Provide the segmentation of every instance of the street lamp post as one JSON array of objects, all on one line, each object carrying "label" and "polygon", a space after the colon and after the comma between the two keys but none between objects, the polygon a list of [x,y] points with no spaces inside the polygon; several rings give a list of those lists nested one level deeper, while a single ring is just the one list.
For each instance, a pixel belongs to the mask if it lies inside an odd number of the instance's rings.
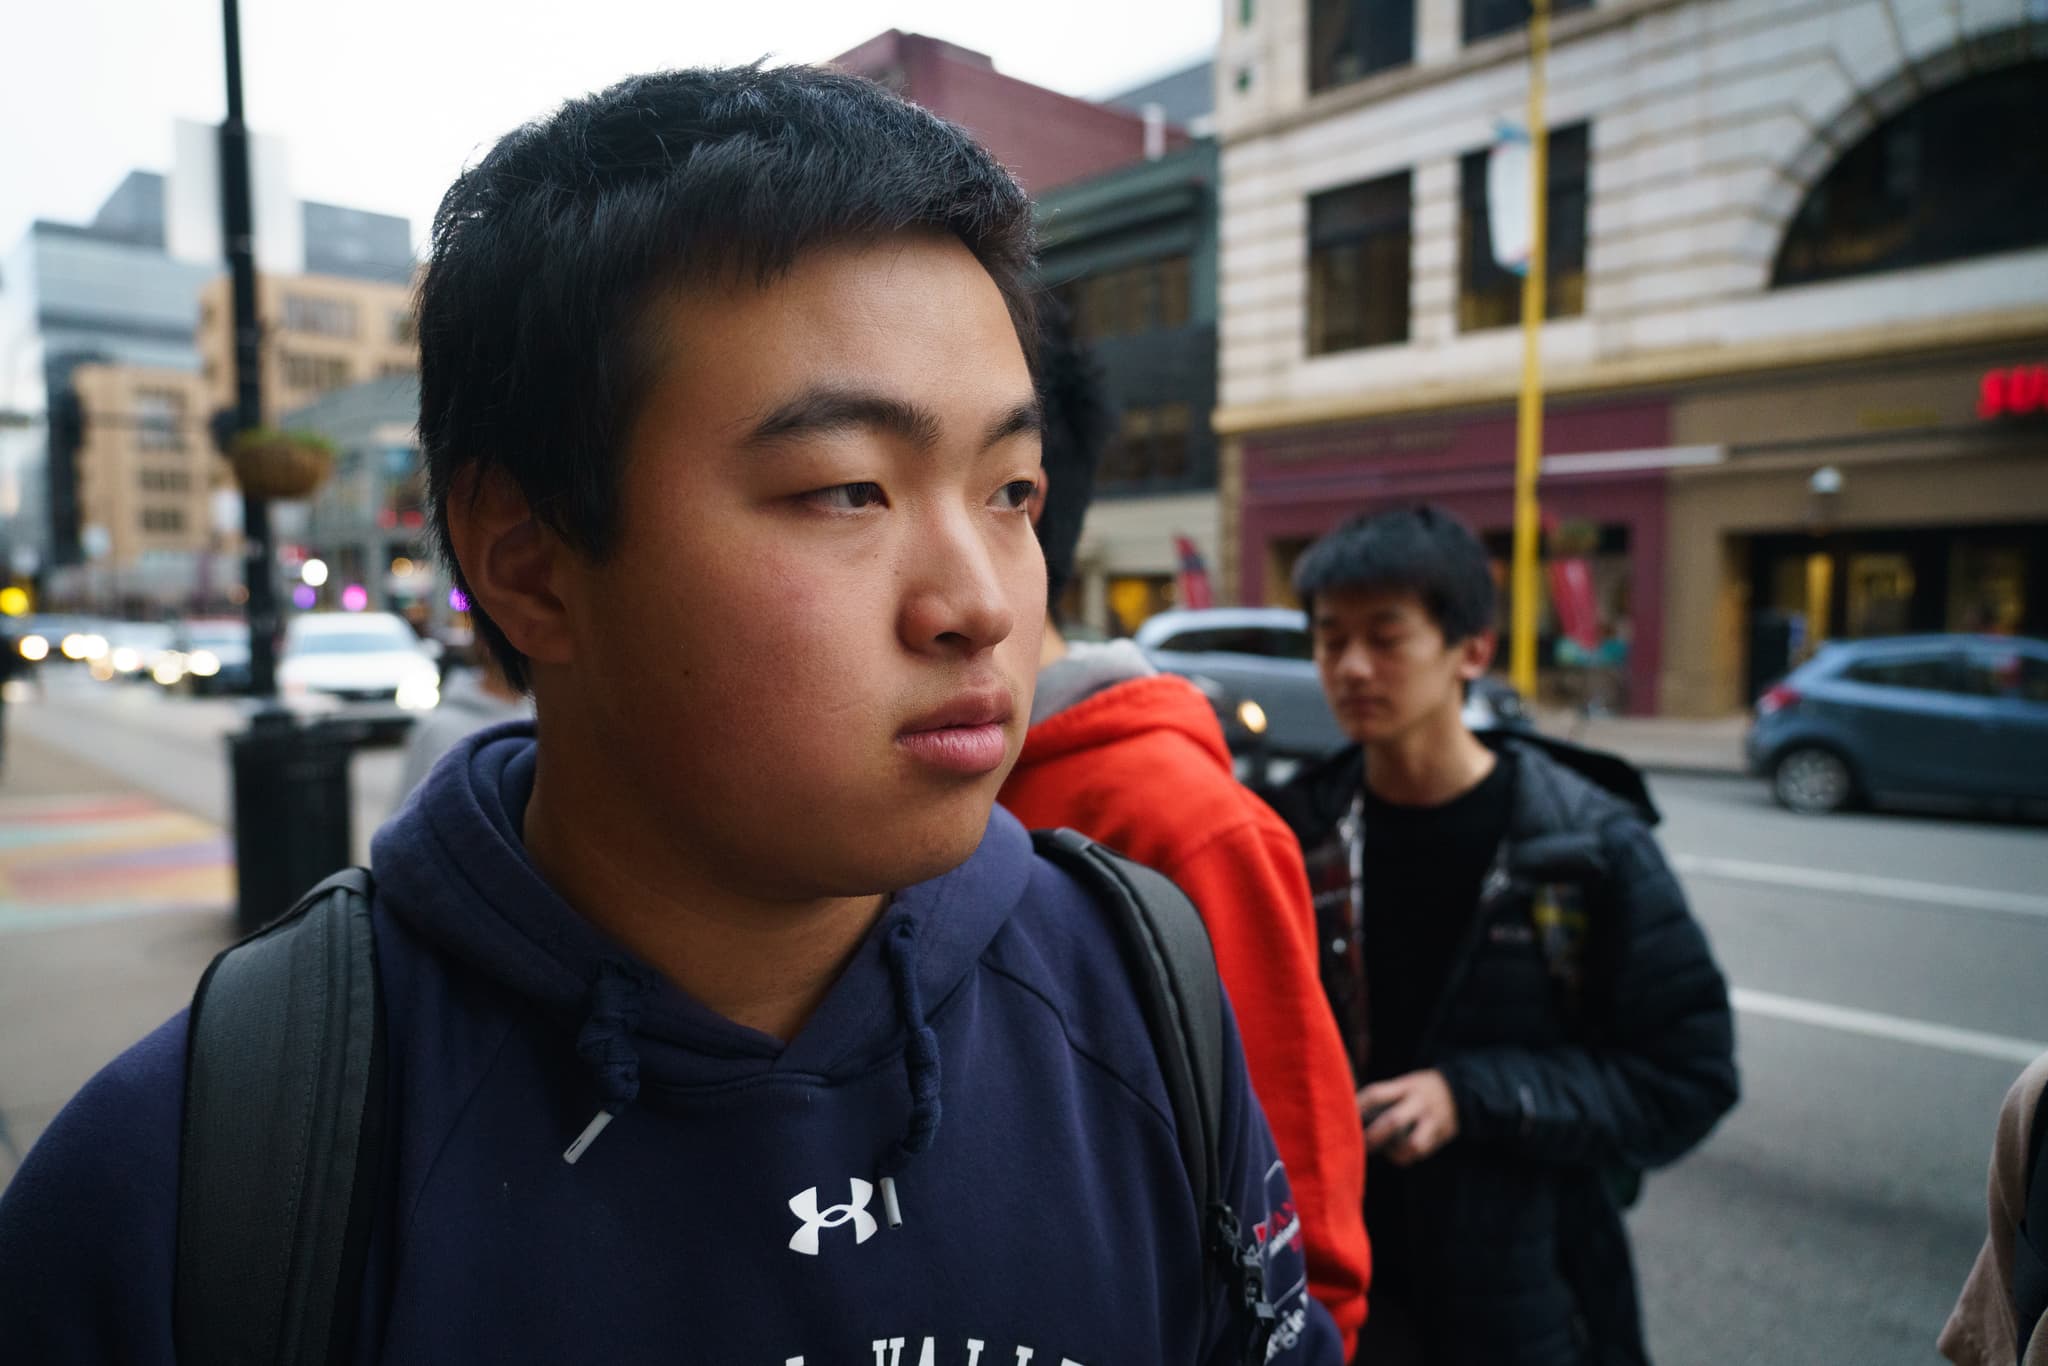
[{"label": "street lamp post", "polygon": [[1530,50],[1528,133],[1530,148],[1531,240],[1522,300],[1524,361],[1518,408],[1513,554],[1511,584],[1510,676],[1513,684],[1533,706],[1538,682],[1536,639],[1539,534],[1538,477],[1542,458],[1543,398],[1541,374],[1541,333],[1546,309],[1548,149],[1544,105],[1551,0],[1533,0],[1529,26]]},{"label": "street lamp post", "polygon": [[[231,279],[236,431],[248,431],[262,426],[261,339],[256,291],[253,215],[248,132],[244,118],[237,0],[224,0],[227,112],[218,134],[224,242]],[[279,621],[268,499],[245,488],[243,498],[243,528],[252,693],[266,701],[276,694],[276,651]]]},{"label": "street lamp post", "polygon": [[[303,725],[277,700],[276,666],[280,619],[268,499],[252,489],[244,476],[244,541],[252,692],[260,700],[247,730],[229,736],[236,860],[238,925],[251,932],[291,907],[303,892],[353,859],[349,765],[355,737],[343,726]],[[223,0],[228,111],[219,133],[223,236],[231,280],[234,327],[235,433],[262,427],[261,338],[257,304],[249,138],[243,112],[238,0]]]}]

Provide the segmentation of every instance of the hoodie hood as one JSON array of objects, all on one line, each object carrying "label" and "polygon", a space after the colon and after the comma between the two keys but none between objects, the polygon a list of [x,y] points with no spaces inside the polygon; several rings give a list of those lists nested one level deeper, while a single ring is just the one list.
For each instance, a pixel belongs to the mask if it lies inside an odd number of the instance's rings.
[{"label": "hoodie hood", "polygon": [[896,893],[813,1015],[789,1043],[735,1023],[702,1006],[564,902],[529,860],[521,833],[536,769],[534,724],[517,721],[472,735],[434,770],[408,807],[413,818],[394,820],[373,841],[372,862],[380,906],[442,954],[530,1002],[560,1025],[594,1080],[605,1109],[580,1146],[625,1106],[682,1099],[689,1091],[731,1086],[772,1073],[825,1085],[872,1069],[899,1053],[907,1057],[906,1121],[895,1163],[919,1150],[935,1127],[938,1059],[926,1016],[938,1012],[1012,914],[1029,880],[1030,839],[1016,822],[997,809],[975,854],[952,872]]},{"label": "hoodie hood", "polygon": [[1019,765],[1020,769],[1064,758],[1077,752],[1123,745],[1148,733],[1179,733],[1215,760],[1225,773],[1230,772],[1231,758],[1211,704],[1195,686],[1179,675],[1148,672],[1146,676],[1125,675],[1100,686],[1058,712],[1034,721],[1028,732]]},{"label": "hoodie hood", "polygon": [[1072,642],[1060,658],[1040,670],[1036,683],[1030,722],[1033,727],[1096,693],[1131,679],[1150,676],[1158,672],[1140,649],[1128,639],[1108,642]]}]

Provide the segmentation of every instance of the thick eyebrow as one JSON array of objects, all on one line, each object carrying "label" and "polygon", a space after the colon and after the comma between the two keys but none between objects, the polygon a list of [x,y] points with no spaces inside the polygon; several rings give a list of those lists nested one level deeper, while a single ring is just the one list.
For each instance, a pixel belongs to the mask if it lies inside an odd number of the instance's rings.
[{"label": "thick eyebrow", "polygon": [[[937,415],[922,405],[890,395],[869,391],[826,386],[810,388],[777,406],[751,428],[741,442],[748,447],[763,447],[856,429],[863,429],[900,438],[923,450],[937,445],[943,428]],[[988,429],[981,444],[983,451],[1013,436],[1042,430],[1041,407],[1035,395],[1006,410]]]}]

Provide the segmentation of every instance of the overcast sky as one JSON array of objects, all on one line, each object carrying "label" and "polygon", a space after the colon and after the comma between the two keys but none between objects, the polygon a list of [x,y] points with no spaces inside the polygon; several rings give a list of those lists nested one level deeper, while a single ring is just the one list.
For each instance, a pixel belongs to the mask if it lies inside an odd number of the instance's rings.
[{"label": "overcast sky", "polygon": [[[417,244],[443,189],[499,134],[569,98],[639,70],[755,60],[823,61],[890,27],[925,33],[991,54],[1003,72],[1072,94],[1099,97],[1202,59],[1215,43],[1223,0],[771,0],[242,0],[245,108],[252,127],[288,142],[293,186],[299,197],[407,215]],[[219,0],[25,0],[0,7],[0,254],[11,249],[32,217],[84,221],[131,168],[169,169],[174,118],[218,122],[225,108]]]}]

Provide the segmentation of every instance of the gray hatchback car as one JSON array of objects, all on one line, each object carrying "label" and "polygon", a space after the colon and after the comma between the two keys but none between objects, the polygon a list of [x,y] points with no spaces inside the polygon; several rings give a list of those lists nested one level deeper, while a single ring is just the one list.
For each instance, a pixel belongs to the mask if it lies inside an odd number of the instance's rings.
[{"label": "gray hatchback car", "polygon": [[1779,803],[1796,812],[1826,812],[1877,799],[1935,796],[2005,804],[2048,800],[2048,641],[1992,636],[1933,635],[1874,639],[1828,645],[1759,698],[1747,745],[1750,770],[1768,780]]}]

